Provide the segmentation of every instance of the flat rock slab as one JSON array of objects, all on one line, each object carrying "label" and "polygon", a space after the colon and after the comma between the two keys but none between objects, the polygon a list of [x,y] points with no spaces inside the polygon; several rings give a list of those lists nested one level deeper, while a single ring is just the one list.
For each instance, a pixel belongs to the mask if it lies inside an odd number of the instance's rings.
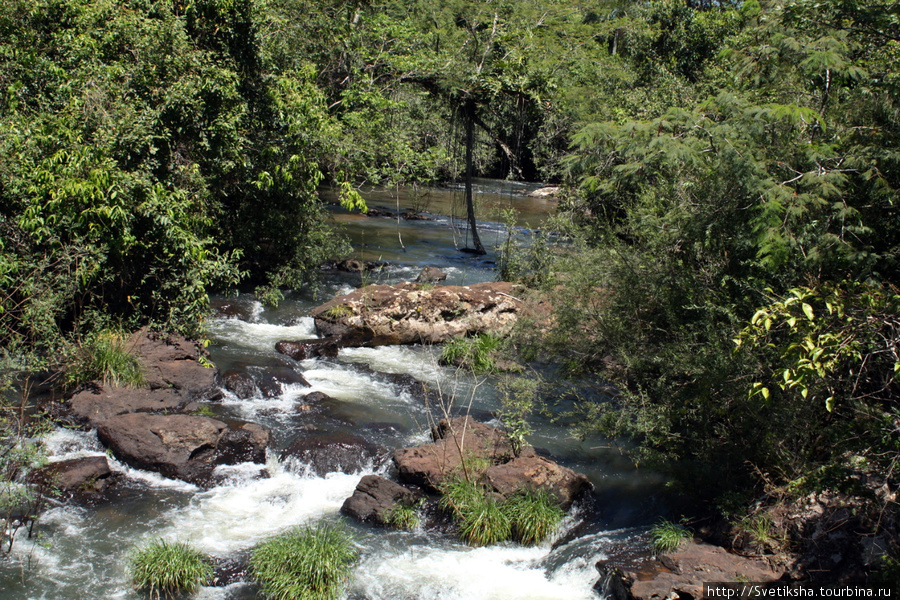
[{"label": "flat rock slab", "polygon": [[412,283],[404,283],[396,285],[372,285],[335,298],[311,311],[318,331],[323,336],[338,336],[346,346],[368,346],[421,343],[439,343],[458,336],[482,333],[502,334],[508,331],[516,321],[523,304],[515,295],[519,288],[505,281],[464,286],[447,286],[433,287]]},{"label": "flat rock slab", "polygon": [[197,407],[178,390],[172,388],[136,389],[113,386],[104,387],[99,385],[91,385],[76,394],[69,401],[70,414],[78,421],[96,427],[101,423],[117,415],[138,412],[173,412],[178,413],[193,410]]},{"label": "flat rock slab", "polygon": [[412,506],[425,496],[421,493],[376,475],[366,475],[361,479],[354,492],[342,505],[341,512],[362,522],[380,525],[388,525],[390,512],[400,505]]},{"label": "flat rock slab", "polygon": [[112,472],[105,456],[91,456],[54,462],[41,469],[33,477],[34,481],[42,485],[45,494],[73,499],[77,502],[90,504],[94,504],[103,499],[105,492],[117,484],[120,477]]},{"label": "flat rock slab", "polygon": [[690,596],[696,599],[704,596],[703,584],[710,582],[736,582],[741,581],[768,582],[777,580],[783,573],[773,570],[766,561],[747,558],[730,553],[718,546],[689,542],[676,552],[661,555],[658,560],[657,572],[649,579],[645,573],[640,579],[633,580],[630,587],[630,594],[637,600],[661,600],[665,598]]},{"label": "flat rock slab", "polygon": [[131,413],[112,417],[100,424],[97,429],[100,440],[113,451],[117,458],[134,467],[158,472],[167,477],[180,479],[203,486],[210,485],[213,468],[218,465],[245,462],[263,463],[270,438],[269,432],[258,425],[246,423],[229,424],[207,417],[187,415],[156,415],[144,413]]}]

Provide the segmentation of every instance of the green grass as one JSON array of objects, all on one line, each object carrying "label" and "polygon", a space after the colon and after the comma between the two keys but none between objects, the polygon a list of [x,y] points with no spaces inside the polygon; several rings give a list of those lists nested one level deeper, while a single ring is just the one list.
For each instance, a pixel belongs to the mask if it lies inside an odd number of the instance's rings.
[{"label": "green grass", "polygon": [[385,516],[387,524],[398,529],[407,530],[413,530],[419,525],[420,521],[418,514],[418,507],[421,503],[413,505],[401,503],[398,503],[387,512]]},{"label": "green grass", "polygon": [[552,535],[566,514],[550,494],[545,491],[534,492],[526,490],[509,498],[503,505],[503,509],[508,515],[512,524],[512,533],[513,539],[524,545],[536,545],[542,543]]},{"label": "green grass", "polygon": [[352,308],[344,304],[339,304],[329,308],[324,312],[324,316],[333,320],[338,320],[345,317],[351,316],[355,313]]},{"label": "green grass", "polygon": [[77,348],[67,365],[65,378],[67,387],[72,388],[90,381],[99,381],[106,385],[110,384],[131,387],[140,387],[146,383],[138,360],[127,347],[127,342],[124,335],[115,331],[107,330],[98,333]]},{"label": "green grass", "polygon": [[495,366],[493,354],[500,346],[502,339],[491,334],[483,333],[470,338],[466,337],[456,337],[444,343],[439,361],[443,364],[450,364],[464,367],[476,374],[488,374],[495,371]]},{"label": "green grass", "polygon": [[253,577],[260,585],[264,596],[270,600],[336,600],[341,597],[351,566],[359,558],[350,538],[343,528],[336,526],[320,526],[313,527],[297,527],[277,537],[262,543],[255,548],[251,556],[250,567]]},{"label": "green grass", "polygon": [[549,493],[523,491],[502,502],[494,494],[483,486],[457,477],[446,483],[442,490],[441,509],[451,513],[458,524],[461,538],[473,546],[486,546],[510,540],[516,541],[524,545],[534,545],[542,543],[553,534],[565,514]]},{"label": "green grass", "polygon": [[678,550],[684,542],[692,538],[690,531],[681,524],[662,519],[650,529],[651,544],[653,549],[656,554],[669,553]]},{"label": "green grass", "polygon": [[200,552],[183,542],[169,542],[157,539],[138,549],[129,557],[128,562],[132,583],[135,589],[147,591],[150,597],[158,599],[162,596],[172,598],[179,593],[192,593],[209,580],[212,574],[212,566]]}]

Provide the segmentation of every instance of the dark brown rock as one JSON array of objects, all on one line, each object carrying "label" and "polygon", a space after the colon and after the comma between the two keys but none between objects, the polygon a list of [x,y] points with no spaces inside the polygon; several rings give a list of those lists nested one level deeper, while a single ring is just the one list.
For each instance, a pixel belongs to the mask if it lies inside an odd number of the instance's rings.
[{"label": "dark brown rock", "polygon": [[340,339],[335,337],[298,341],[279,341],[275,347],[277,351],[299,361],[311,358],[322,357],[328,357],[332,358],[337,357],[339,349],[341,346]]},{"label": "dark brown rock", "polygon": [[485,472],[482,479],[493,490],[507,498],[524,488],[533,491],[544,490],[553,495],[561,506],[567,508],[580,496],[591,489],[592,485],[586,476],[558,464],[544,457],[533,454],[529,456],[521,456],[502,464],[491,466]]},{"label": "dark brown rock", "polygon": [[52,463],[38,471],[32,478],[34,482],[39,484],[46,494],[70,498],[82,503],[94,503],[101,499],[102,495],[118,483],[119,477],[111,471],[106,456],[92,456],[61,461]]},{"label": "dark brown rock", "polygon": [[273,398],[281,395],[286,385],[298,385],[304,387],[310,387],[310,384],[302,374],[289,367],[283,366],[281,367],[270,367],[265,369],[259,376],[257,383],[264,397]]},{"label": "dark brown rock", "polygon": [[251,375],[245,372],[235,371],[232,370],[225,373],[222,377],[224,387],[240,399],[248,399],[253,397],[258,393],[258,388],[256,383]]},{"label": "dark brown rock", "polygon": [[97,384],[85,388],[69,400],[70,413],[76,421],[96,427],[100,423],[116,415],[138,412],[163,412],[174,413],[187,412],[195,409],[196,405],[184,396],[180,391],[171,388],[161,389],[138,389],[110,386],[105,388]]},{"label": "dark brown rock", "polygon": [[[503,334],[514,324],[523,303],[515,297],[516,286],[502,281],[465,286],[442,286],[426,290],[414,282],[395,285],[371,285],[334,299],[312,310],[317,330],[325,336],[338,336],[346,346],[373,346],[390,344],[439,343],[458,336],[485,333]],[[346,307],[339,311],[330,310],[339,305]]]},{"label": "dark brown rock", "polygon": [[362,522],[383,525],[388,524],[389,513],[398,505],[414,505],[423,497],[422,493],[375,475],[366,475],[361,479],[352,496],[343,503],[341,512]]},{"label": "dark brown rock", "polygon": [[231,425],[208,417],[185,415],[154,415],[143,413],[132,413],[112,417],[98,426],[98,437],[120,460],[134,467],[158,472],[167,477],[182,479],[200,485],[208,485],[215,465],[232,464],[246,461],[263,462],[270,437],[266,430],[255,424],[236,423]]},{"label": "dark brown rock", "polygon": [[358,436],[333,433],[331,434],[312,434],[303,436],[295,440],[282,454],[282,458],[293,458],[310,468],[316,475],[323,476],[332,472],[357,473],[363,470],[379,466],[384,460],[387,451]]}]

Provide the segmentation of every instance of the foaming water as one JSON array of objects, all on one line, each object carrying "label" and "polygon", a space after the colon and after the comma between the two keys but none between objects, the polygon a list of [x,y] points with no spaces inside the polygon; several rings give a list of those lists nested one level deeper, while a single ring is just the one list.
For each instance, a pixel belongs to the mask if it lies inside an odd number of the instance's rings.
[{"label": "foaming water", "polygon": [[219,318],[211,320],[208,326],[209,335],[220,343],[229,344],[234,344],[241,347],[264,352],[274,352],[274,347],[277,342],[283,340],[297,340],[317,338],[313,318],[308,316],[297,318],[292,324],[284,325],[260,322],[249,322],[231,318]]},{"label": "foaming water", "polygon": [[365,558],[356,570],[351,598],[365,598],[375,600],[575,600],[592,598],[591,584],[596,577],[596,572],[550,572],[541,564],[548,551],[546,547],[529,548],[516,545],[501,545],[484,548],[473,548],[458,546],[439,548],[412,547],[374,554]]}]

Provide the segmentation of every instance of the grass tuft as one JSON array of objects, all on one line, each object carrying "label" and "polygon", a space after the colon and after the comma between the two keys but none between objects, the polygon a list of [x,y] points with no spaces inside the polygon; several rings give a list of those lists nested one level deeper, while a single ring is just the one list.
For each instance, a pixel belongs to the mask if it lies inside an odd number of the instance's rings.
[{"label": "grass tuft", "polygon": [[254,578],[260,584],[264,596],[270,600],[337,600],[341,595],[351,566],[358,559],[358,554],[352,544],[352,540],[343,528],[336,526],[319,526],[315,527],[297,527],[277,537],[262,543],[255,548],[251,556],[250,567]]},{"label": "grass tuft", "polygon": [[512,524],[512,531],[513,539],[524,545],[537,545],[548,539],[555,531],[566,514],[552,496],[544,490],[536,492],[525,490],[513,496],[502,505]]},{"label": "grass tuft", "polygon": [[128,562],[133,586],[137,590],[146,590],[151,598],[158,599],[162,596],[172,598],[179,593],[192,593],[209,580],[212,575],[212,566],[201,553],[185,542],[169,542],[157,539],[138,549],[130,556]]},{"label": "grass tuft", "polygon": [[390,526],[400,529],[410,531],[416,529],[420,523],[420,519],[418,513],[418,507],[421,503],[413,505],[402,503],[397,503],[385,514],[386,523]]},{"label": "grass tuft", "polygon": [[470,338],[466,337],[457,337],[446,342],[443,347],[440,358],[440,363],[460,366],[466,368],[477,374],[489,374],[496,370],[493,355],[502,342],[501,338],[487,333],[483,333]]},{"label": "grass tuft", "polygon": [[650,530],[651,544],[653,549],[656,554],[668,553],[676,551],[681,547],[681,545],[692,537],[690,532],[687,528],[680,524],[663,519],[653,526]]},{"label": "grass tuft", "polygon": [[66,369],[66,386],[72,388],[90,381],[99,381],[106,385],[111,384],[138,388],[146,383],[139,361],[129,350],[124,335],[115,331],[107,330],[98,333],[81,345],[75,352]]}]

